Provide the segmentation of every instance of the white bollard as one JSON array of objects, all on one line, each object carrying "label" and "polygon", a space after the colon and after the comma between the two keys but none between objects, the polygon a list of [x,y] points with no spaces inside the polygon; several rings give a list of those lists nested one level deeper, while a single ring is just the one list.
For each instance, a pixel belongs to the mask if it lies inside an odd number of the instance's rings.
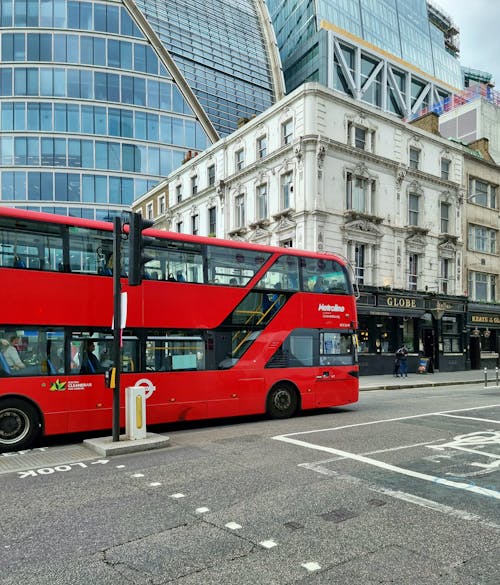
[{"label": "white bollard", "polygon": [[136,386],[126,388],[126,435],[127,439],[132,440],[142,439],[146,438],[146,399],[145,395],[146,391],[146,387]]}]

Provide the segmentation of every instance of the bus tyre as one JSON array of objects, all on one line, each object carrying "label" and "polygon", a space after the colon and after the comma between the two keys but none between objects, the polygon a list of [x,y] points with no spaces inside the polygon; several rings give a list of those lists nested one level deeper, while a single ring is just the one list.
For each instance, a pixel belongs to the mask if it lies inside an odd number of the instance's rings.
[{"label": "bus tyre", "polygon": [[16,398],[10,398],[0,401],[0,452],[19,450],[31,446],[39,435],[41,426],[39,413],[33,405],[26,401]]},{"label": "bus tyre", "polygon": [[281,419],[288,418],[294,415],[297,410],[298,404],[297,391],[292,387],[285,383],[279,383],[271,389],[268,396],[267,403],[267,412],[270,417],[277,419]]}]

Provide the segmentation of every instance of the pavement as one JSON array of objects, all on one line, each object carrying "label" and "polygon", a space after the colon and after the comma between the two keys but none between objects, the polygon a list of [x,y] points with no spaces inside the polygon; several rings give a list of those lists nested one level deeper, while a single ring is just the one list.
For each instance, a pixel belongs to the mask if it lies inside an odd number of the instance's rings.
[{"label": "pavement", "polygon": [[360,391],[375,390],[383,390],[426,387],[468,384],[474,384],[481,383],[490,387],[498,387],[500,374],[496,368],[485,370],[474,370],[447,372],[440,372],[420,374],[409,372],[407,377],[395,377],[391,374],[379,375],[360,376]]}]

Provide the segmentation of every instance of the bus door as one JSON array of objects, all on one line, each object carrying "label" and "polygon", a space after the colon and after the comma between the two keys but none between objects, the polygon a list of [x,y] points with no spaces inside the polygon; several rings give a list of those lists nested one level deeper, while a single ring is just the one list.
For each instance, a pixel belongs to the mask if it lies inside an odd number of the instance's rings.
[{"label": "bus door", "polygon": [[358,381],[349,374],[355,363],[355,348],[352,333],[336,330],[320,330],[319,335],[319,366],[315,380],[315,389],[316,405],[320,407],[335,403],[341,403],[345,401],[344,396],[350,393]]}]

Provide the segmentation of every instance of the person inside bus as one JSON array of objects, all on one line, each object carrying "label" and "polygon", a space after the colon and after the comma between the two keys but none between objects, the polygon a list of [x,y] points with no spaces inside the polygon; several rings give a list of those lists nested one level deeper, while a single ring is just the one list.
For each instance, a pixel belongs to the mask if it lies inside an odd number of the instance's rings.
[{"label": "person inside bus", "polygon": [[181,271],[177,271],[176,276],[176,280],[179,282],[186,282],[186,280],[182,272]]},{"label": "person inside bus", "polygon": [[314,293],[315,292],[322,292],[326,291],[328,287],[327,282],[323,276],[317,276],[316,282],[313,288]]},{"label": "person inside bus", "polygon": [[89,339],[84,342],[83,352],[82,359],[82,364],[80,370],[80,374],[86,374],[103,373],[104,369],[95,353],[95,344],[93,340]]},{"label": "person inside bus", "polygon": [[11,336],[10,341],[2,340],[2,348],[3,354],[8,366],[11,370],[16,371],[22,370],[26,368],[26,366],[20,357],[16,346],[20,339],[16,336]]}]

